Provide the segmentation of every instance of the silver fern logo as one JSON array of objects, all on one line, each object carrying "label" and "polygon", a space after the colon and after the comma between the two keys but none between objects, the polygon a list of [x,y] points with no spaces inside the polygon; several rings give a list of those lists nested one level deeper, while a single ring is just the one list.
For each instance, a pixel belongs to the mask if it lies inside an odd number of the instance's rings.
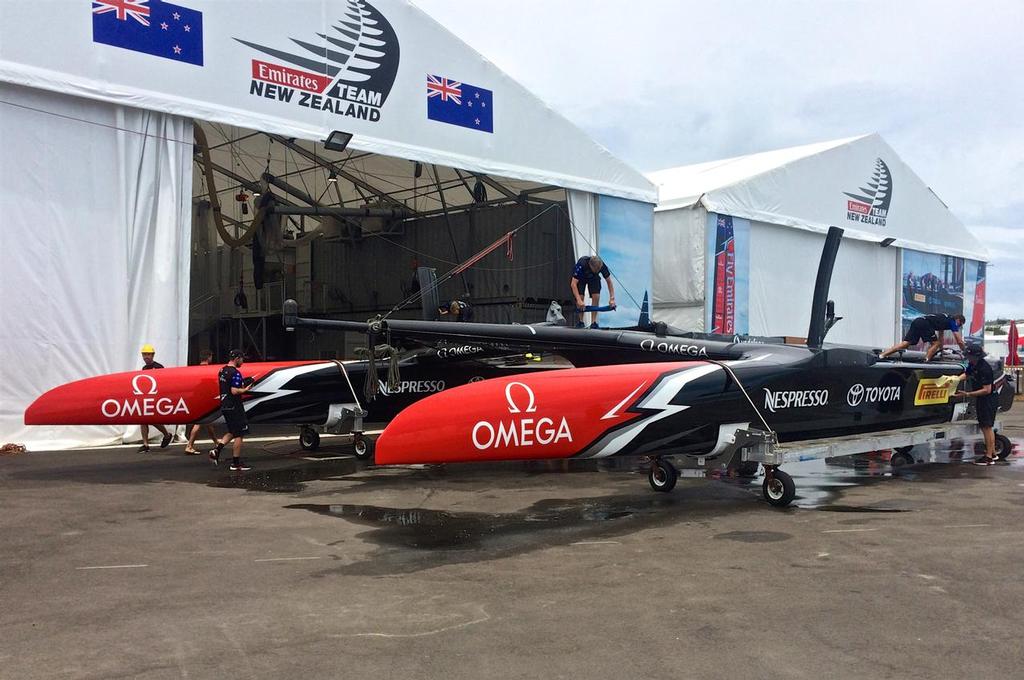
[{"label": "silver fern logo", "polygon": [[[380,120],[381,110],[391,90],[398,72],[400,49],[396,33],[385,17],[371,4],[363,0],[346,0],[342,16],[332,23],[327,33],[314,33],[319,39],[313,42],[289,37],[288,50],[234,38],[238,42],[266,55],[274,61],[253,58],[249,95],[373,122]],[[294,50],[296,45],[303,51]]]},{"label": "silver fern logo", "polygon": [[844,192],[847,197],[847,220],[876,225],[885,226],[887,215],[891,201],[893,189],[892,177],[888,166],[881,158],[877,158],[873,171],[865,186],[859,187],[858,193]]}]

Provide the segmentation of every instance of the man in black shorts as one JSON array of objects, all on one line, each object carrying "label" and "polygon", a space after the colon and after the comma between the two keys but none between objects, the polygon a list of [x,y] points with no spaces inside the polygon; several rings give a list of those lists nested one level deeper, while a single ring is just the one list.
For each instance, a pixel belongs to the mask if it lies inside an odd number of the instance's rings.
[{"label": "man in black shorts", "polygon": [[917,344],[922,341],[931,343],[926,352],[925,361],[929,361],[942,347],[946,330],[952,331],[955,340],[962,350],[966,347],[962,337],[961,329],[966,320],[962,314],[951,316],[943,314],[933,314],[914,319],[902,341],[881,353],[878,357],[883,358]]},{"label": "man in black shorts", "polygon": [[241,396],[251,390],[251,383],[243,379],[238,369],[244,361],[244,356],[241,350],[230,350],[228,363],[219,371],[218,378],[222,412],[227,430],[225,434],[217,443],[216,448],[210,450],[209,457],[214,466],[219,464],[221,450],[228,442],[233,440],[233,456],[230,468],[233,471],[244,471],[252,469],[241,460],[241,451],[244,436],[248,433],[247,419]]},{"label": "man in black shorts", "polygon": [[979,345],[971,344],[964,351],[969,362],[966,371],[957,378],[962,381],[970,376],[972,391],[957,391],[953,396],[962,398],[976,397],[976,411],[978,422],[984,438],[986,453],[974,462],[979,465],[991,465],[995,463],[995,437],[993,428],[998,407],[998,394],[994,389],[994,376],[992,368],[984,358],[986,354]]},{"label": "man in black shorts", "polygon": [[[144,364],[141,370],[151,370],[164,369],[163,365],[155,361],[155,349],[152,344],[146,343],[141,348],[141,354]],[[138,449],[138,453],[149,453],[149,424],[141,424],[140,426],[142,441],[142,446]],[[167,448],[172,440],[172,435],[164,425],[160,424],[154,424],[155,428],[162,433],[163,437],[161,441],[160,448]]]},{"label": "man in black shorts", "polygon": [[[615,307],[615,292],[609,269],[598,255],[580,257],[574,267],[570,284],[572,293],[578,310],[582,310],[587,305],[584,301],[584,291],[588,290],[590,298],[590,305],[596,307],[600,305],[601,281],[602,276],[608,285],[609,297],[609,305]],[[599,328],[597,321],[597,312],[591,311],[591,328]]]}]

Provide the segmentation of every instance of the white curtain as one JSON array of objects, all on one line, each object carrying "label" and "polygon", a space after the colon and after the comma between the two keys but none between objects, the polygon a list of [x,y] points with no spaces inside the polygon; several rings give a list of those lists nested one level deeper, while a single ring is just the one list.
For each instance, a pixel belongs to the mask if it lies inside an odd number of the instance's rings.
[{"label": "white curtain", "polygon": [[574,254],[577,259],[586,255],[598,253],[598,196],[592,193],[575,190],[567,190],[568,206],[572,229]]},{"label": "white curtain", "polygon": [[656,319],[686,331],[703,331],[705,324],[705,228],[707,213],[700,205],[684,208],[656,211],[654,215],[653,268],[653,302],[657,310]]},{"label": "white curtain", "polygon": [[45,390],[76,379],[140,367],[139,347],[146,342],[156,346],[156,360],[168,366],[184,364],[187,348],[190,215],[192,176],[192,122],[184,118],[0,83],[0,204],[5,212],[0,223],[0,443],[15,442],[37,449],[98,445],[137,437],[138,428],[108,427],[24,427],[23,410]]}]

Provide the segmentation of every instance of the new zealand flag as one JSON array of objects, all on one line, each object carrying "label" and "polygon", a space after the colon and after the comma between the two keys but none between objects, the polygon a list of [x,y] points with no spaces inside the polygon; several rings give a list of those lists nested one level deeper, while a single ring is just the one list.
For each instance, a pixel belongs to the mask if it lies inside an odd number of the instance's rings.
[{"label": "new zealand flag", "polygon": [[159,0],[92,0],[93,26],[93,41],[100,43],[199,66],[203,66],[203,37],[202,12]]},{"label": "new zealand flag", "polygon": [[438,76],[427,75],[427,119],[493,133],[493,91]]}]

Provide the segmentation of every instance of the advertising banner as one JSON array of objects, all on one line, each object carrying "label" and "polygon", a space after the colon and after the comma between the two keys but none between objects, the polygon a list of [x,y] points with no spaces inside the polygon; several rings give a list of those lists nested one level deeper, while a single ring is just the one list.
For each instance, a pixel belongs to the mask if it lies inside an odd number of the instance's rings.
[{"label": "advertising banner", "polygon": [[908,250],[903,250],[903,311],[902,316],[904,333],[909,329],[910,323],[917,317],[932,314],[944,314],[951,315],[964,313],[964,259],[956,257]]},{"label": "advertising banner", "polygon": [[[598,239],[601,256],[609,268],[615,285],[617,308],[614,312],[602,313],[599,321],[602,326],[635,326],[638,322],[643,302],[648,299],[652,284],[653,205],[646,203],[601,195],[598,199]],[[607,304],[607,292],[602,291],[601,304]]]},{"label": "advertising banner", "polygon": [[964,315],[966,319],[963,334],[965,340],[969,338],[981,341],[983,337],[986,289],[985,280],[986,267],[985,263],[952,256],[904,250],[902,266],[902,333],[906,333],[915,318],[931,314]]},{"label": "advertising banner", "polygon": [[730,335],[748,333],[749,269],[750,226],[749,220],[709,212],[707,219],[705,266],[705,287],[706,295],[705,326],[707,332]]},{"label": "advertising banner", "polygon": [[965,299],[964,312],[966,322],[963,335],[979,342],[983,340],[985,313],[986,285],[986,263],[967,259],[965,269],[964,301]]}]

